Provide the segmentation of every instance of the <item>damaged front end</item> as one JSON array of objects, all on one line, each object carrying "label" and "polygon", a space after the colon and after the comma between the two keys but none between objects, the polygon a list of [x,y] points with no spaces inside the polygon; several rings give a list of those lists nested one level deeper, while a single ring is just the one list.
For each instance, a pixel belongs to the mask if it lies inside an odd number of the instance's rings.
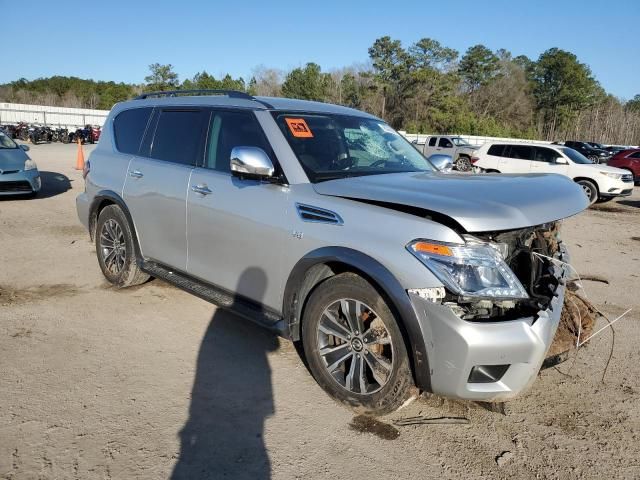
[{"label": "damaged front end", "polygon": [[464,235],[465,241],[486,243],[494,247],[517,278],[526,292],[529,298],[511,299],[477,299],[447,293],[442,302],[448,306],[462,319],[473,321],[481,321],[497,319],[507,319],[535,315],[538,311],[547,309],[561,280],[558,276],[557,262],[560,258],[559,221],[545,225],[505,232],[479,234],[474,236]]},{"label": "damaged front end", "polygon": [[[424,319],[423,326],[431,339],[428,351],[432,391],[442,395],[487,401],[502,401],[518,395],[534,381],[554,340],[561,318],[569,273],[568,256],[559,236],[559,221],[548,224],[509,231],[464,235],[465,247],[469,250],[442,250],[437,246],[411,244],[411,249],[431,250],[421,255],[423,261],[443,282],[444,287],[410,290],[409,294],[417,312]],[[440,259],[450,254],[459,256],[458,267],[451,267],[455,262]]]}]

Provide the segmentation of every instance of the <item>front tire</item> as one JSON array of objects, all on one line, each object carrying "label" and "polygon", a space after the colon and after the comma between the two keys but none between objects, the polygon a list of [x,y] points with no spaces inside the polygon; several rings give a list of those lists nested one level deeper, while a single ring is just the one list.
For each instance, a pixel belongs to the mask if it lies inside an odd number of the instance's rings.
[{"label": "front tire", "polygon": [[109,205],[101,211],[97,221],[95,238],[98,261],[103,274],[108,281],[115,286],[122,288],[137,285],[143,283],[149,279],[149,275],[141,271],[137,263],[135,243],[127,218],[119,207],[115,205]]},{"label": "front tire", "polygon": [[589,200],[590,205],[594,204],[598,199],[598,190],[595,184],[588,180],[580,180],[576,182],[582,187],[582,188],[586,195]]},{"label": "front tire", "polygon": [[372,285],[354,273],[343,273],[330,278],[321,283],[310,296],[303,315],[302,333],[305,355],[310,369],[317,382],[330,396],[361,414],[383,415],[399,408],[411,395],[414,386],[405,343],[396,319],[384,300]]}]

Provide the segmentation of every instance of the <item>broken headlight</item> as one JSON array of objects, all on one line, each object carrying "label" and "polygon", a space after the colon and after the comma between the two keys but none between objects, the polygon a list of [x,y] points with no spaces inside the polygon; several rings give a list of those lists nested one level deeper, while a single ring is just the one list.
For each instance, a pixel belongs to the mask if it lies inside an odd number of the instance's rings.
[{"label": "broken headlight", "polygon": [[505,262],[497,249],[486,243],[468,243],[464,245],[447,244],[421,240],[416,240],[407,245],[407,249],[426,266],[451,292],[464,298],[475,299],[524,299],[528,298],[528,294],[521,283]]}]

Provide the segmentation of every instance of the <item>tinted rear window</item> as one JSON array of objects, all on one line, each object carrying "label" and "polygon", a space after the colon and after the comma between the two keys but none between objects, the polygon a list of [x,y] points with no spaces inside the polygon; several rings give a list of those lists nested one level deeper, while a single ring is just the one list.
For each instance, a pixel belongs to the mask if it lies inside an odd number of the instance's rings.
[{"label": "tinted rear window", "polygon": [[487,153],[488,155],[499,156],[503,156],[503,153],[505,145],[501,145],[497,144],[495,145],[491,145]]},{"label": "tinted rear window", "polygon": [[533,156],[533,148],[529,146],[511,145],[509,151],[508,157],[516,159],[520,159],[531,160]]},{"label": "tinted rear window", "polygon": [[152,149],[150,155],[153,158],[188,165],[195,165],[202,154],[204,143],[204,134],[205,115],[203,111],[197,110],[163,110],[160,114],[154,137]]},{"label": "tinted rear window", "polygon": [[435,146],[436,144],[437,138],[435,137],[431,137],[429,140],[429,146]]},{"label": "tinted rear window", "polygon": [[142,138],[153,108],[138,108],[124,111],[117,115],[114,121],[114,134],[116,146],[119,152],[130,154],[138,154]]}]

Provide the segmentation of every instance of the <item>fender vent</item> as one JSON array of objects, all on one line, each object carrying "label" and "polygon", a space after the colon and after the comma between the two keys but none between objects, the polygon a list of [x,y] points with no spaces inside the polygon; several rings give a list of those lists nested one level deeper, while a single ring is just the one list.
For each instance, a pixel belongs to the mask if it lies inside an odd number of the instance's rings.
[{"label": "fender vent", "polygon": [[337,213],[320,208],[304,204],[296,203],[296,208],[300,218],[304,221],[318,223],[325,223],[337,225],[343,225],[343,220]]}]

